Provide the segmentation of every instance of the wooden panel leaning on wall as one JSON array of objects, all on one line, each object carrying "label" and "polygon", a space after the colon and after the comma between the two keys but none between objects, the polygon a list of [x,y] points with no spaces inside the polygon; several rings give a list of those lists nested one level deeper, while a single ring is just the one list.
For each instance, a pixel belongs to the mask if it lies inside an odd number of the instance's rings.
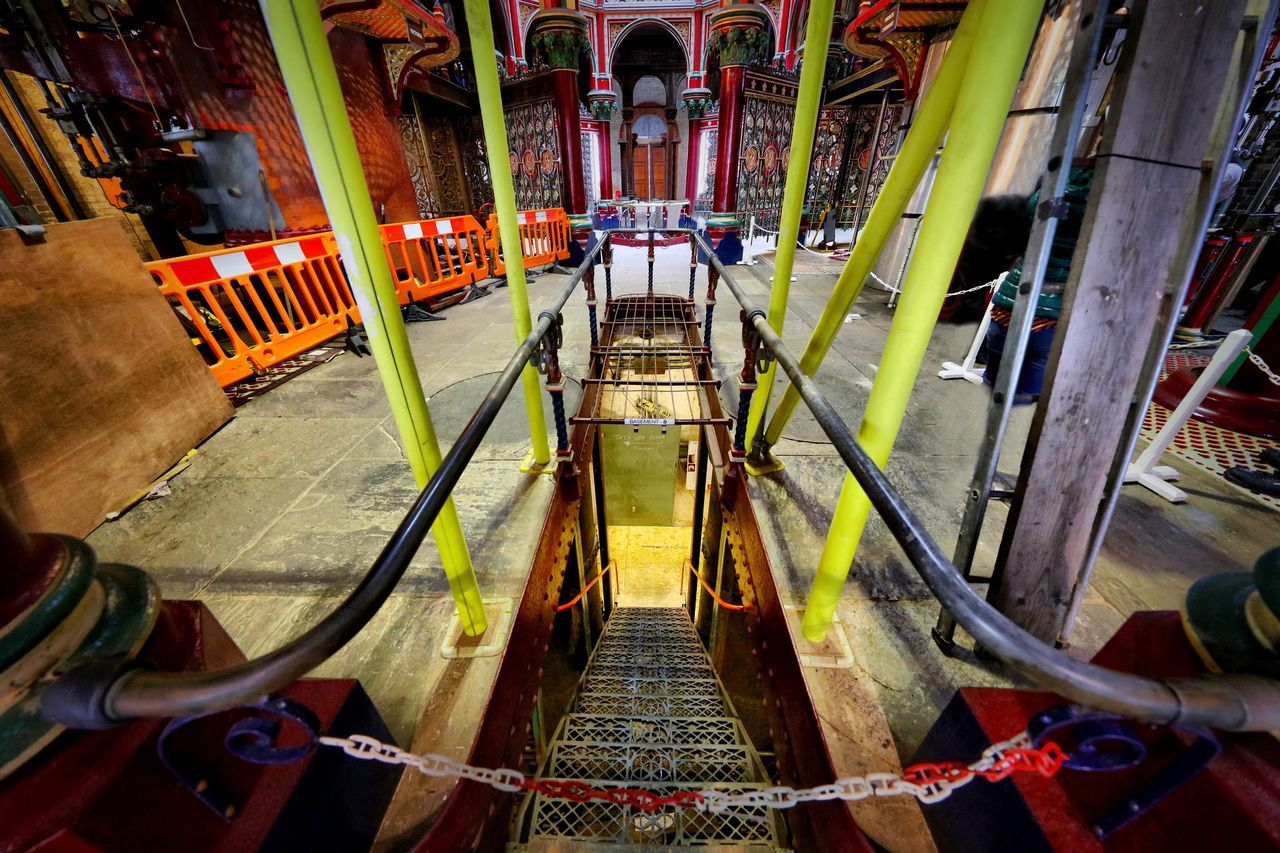
[{"label": "wooden panel leaning on wall", "polygon": [[143,267],[119,223],[108,218],[49,225],[44,241],[27,244],[15,230],[0,231],[0,498],[25,529],[84,536],[114,510],[154,480],[233,415],[231,406]]}]

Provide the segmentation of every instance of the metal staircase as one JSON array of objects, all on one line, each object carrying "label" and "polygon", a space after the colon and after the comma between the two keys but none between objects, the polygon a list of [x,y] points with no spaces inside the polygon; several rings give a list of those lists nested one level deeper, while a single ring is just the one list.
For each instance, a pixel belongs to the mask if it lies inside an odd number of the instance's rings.
[{"label": "metal staircase", "polygon": [[[571,710],[560,723],[539,772],[539,778],[582,780],[599,787],[634,786],[659,793],[675,789],[715,788],[726,791],[764,788],[771,784],[761,762],[714,671],[683,608],[619,608],[614,611],[582,677]],[[599,845],[695,847],[730,850],[777,850],[786,832],[777,813],[763,807],[746,807],[715,814],[672,808],[649,812],[607,802],[575,802],[533,792],[523,804],[514,830],[525,851],[585,849]]]}]

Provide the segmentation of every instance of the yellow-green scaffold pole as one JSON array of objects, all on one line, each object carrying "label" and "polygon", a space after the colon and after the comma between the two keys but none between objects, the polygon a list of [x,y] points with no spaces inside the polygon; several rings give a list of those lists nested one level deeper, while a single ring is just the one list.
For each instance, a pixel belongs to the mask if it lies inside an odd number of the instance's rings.
[{"label": "yellow-green scaffold pole", "polygon": [[[785,183],[774,272],[767,317],[769,323],[780,335],[783,328],[809,174],[818,114],[823,92],[823,81],[834,10],[835,0],[812,0],[806,29],[805,42],[790,148],[791,154]],[[777,368],[775,363],[758,378],[758,386],[750,404],[746,433],[749,450],[764,420]]]},{"label": "yellow-green scaffold pole", "polygon": [[[869,214],[861,234],[857,236],[851,253],[800,359],[800,368],[806,375],[813,376],[833,343],[851,306],[861,292],[872,268],[899,221],[947,130],[960,86],[970,59],[979,18],[988,0],[971,0],[934,79],[921,101],[911,126]],[[769,447],[777,443],[800,398],[794,387],[788,386],[766,428],[764,444]],[[754,462],[760,463],[765,448],[761,448]]]},{"label": "yellow-green scaffold pole", "polygon": [[[381,240],[378,225],[316,0],[260,0],[278,60],[319,187],[405,451],[419,489],[424,487],[441,463],[439,447],[411,350]],[[477,581],[452,497],[442,509],[432,529],[464,632],[470,635],[482,635],[487,625]]]},{"label": "yellow-green scaffold pole", "polygon": [[[492,186],[506,273],[507,286],[514,323],[517,342],[522,342],[532,329],[524,262],[517,218],[517,209],[510,167],[501,90],[494,51],[493,25],[488,0],[465,0],[464,5]],[[531,361],[524,369],[522,377],[532,443],[531,462],[535,465],[547,465],[551,458],[537,370]]]},{"label": "yellow-green scaffold pole", "polygon": [[[1040,17],[1043,3],[1026,0],[988,0],[979,20],[973,56],[961,84],[939,170],[922,223],[918,245],[909,270],[858,433],[859,444],[880,468],[886,465],[972,217],[976,211],[1003,125]],[[851,475],[846,475],[802,623],[804,635],[814,642],[826,636],[868,516],[870,501]]]}]

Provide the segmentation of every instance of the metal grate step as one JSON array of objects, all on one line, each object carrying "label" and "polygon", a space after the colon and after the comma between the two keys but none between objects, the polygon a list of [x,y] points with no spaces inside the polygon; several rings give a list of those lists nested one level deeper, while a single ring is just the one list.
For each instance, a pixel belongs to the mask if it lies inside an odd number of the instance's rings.
[{"label": "metal grate step", "polygon": [[[580,803],[537,795],[533,810],[533,829],[529,839],[559,838],[586,841],[677,846],[691,846],[712,843],[760,844],[773,846],[776,842],[775,818],[766,807],[741,807],[717,814],[702,813],[685,809],[667,809],[650,812],[635,810],[628,806],[601,802]],[[760,785],[724,785],[716,787],[728,791],[756,788]],[[647,785],[656,792],[664,792],[680,786]],[[608,786],[608,782],[584,780],[591,784]]]},{"label": "metal grate step", "polygon": [[[619,608],[613,612],[590,660],[569,713],[560,724],[538,776],[545,778],[580,780],[597,787],[640,787],[657,792],[713,786],[722,790],[759,789],[771,784],[741,722],[737,719],[686,612],[680,608]],[[780,816],[763,807],[746,807],[715,815],[674,808],[648,813],[623,805],[600,802],[579,803],[538,793],[527,799],[517,823],[517,836],[526,842],[599,843],[647,846],[731,846],[735,849],[777,849],[784,834]]]},{"label": "metal grate step", "polygon": [[573,713],[568,716],[559,735],[559,741],[579,743],[611,743],[624,742],[654,744],[673,744],[696,743],[728,745],[747,742],[740,723],[733,717],[632,717]]}]

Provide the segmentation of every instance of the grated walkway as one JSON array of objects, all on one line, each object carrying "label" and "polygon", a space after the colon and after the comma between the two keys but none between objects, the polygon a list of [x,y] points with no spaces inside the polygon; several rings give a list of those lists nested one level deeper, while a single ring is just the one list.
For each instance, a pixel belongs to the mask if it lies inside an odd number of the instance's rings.
[{"label": "grated walkway", "polygon": [[[654,791],[711,787],[726,791],[765,788],[771,783],[683,608],[631,608],[618,608],[611,617],[584,674],[571,710],[561,722],[538,777],[581,780],[597,786],[624,785]],[[597,802],[579,803],[534,792],[524,803],[515,830],[530,850],[569,849],[598,845],[731,847],[736,850],[778,850],[785,833],[779,816],[764,807],[746,807],[715,814],[675,808],[644,812],[626,805]]]}]

